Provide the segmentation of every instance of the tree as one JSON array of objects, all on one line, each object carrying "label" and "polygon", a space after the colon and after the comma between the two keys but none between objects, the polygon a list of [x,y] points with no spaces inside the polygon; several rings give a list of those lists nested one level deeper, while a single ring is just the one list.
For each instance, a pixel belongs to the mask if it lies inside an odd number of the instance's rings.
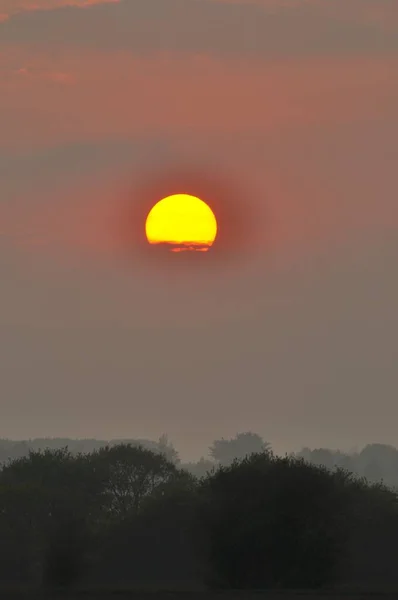
[{"label": "tree", "polygon": [[306,587],[310,588],[330,583],[335,579],[347,528],[347,520],[344,510],[344,496],[341,492],[342,485],[337,485],[332,474],[323,468],[310,465],[293,458],[276,458],[266,453],[252,455],[227,467],[222,466],[202,483],[202,501],[199,513],[204,537],[205,558],[209,567],[208,582],[213,586],[229,588]]},{"label": "tree", "polygon": [[388,485],[397,486],[398,482],[398,453],[397,449],[390,445],[373,443],[365,446],[359,454],[357,460],[357,470],[371,482],[378,482],[382,481]]},{"label": "tree", "polygon": [[99,559],[93,575],[96,585],[110,585],[116,581],[122,581],[127,585],[151,584],[159,587],[173,585],[177,582],[198,580],[195,539],[197,522],[196,517],[198,490],[198,480],[180,469],[175,477],[156,488],[154,492],[143,499],[139,511],[130,511],[121,519],[117,519],[106,531],[101,544]]},{"label": "tree", "polygon": [[124,516],[131,511],[138,511],[141,506],[143,499],[152,494],[160,486],[170,481],[178,476],[178,471],[175,465],[168,460],[163,454],[153,452],[142,447],[137,447],[130,444],[122,444],[111,447],[107,446],[92,454],[90,458],[92,466],[102,483],[104,502],[110,514],[118,516]]},{"label": "tree", "polygon": [[0,473],[0,484],[11,486],[30,486],[42,490],[45,494],[47,504],[46,510],[53,520],[67,513],[95,518],[95,514],[100,510],[99,499],[102,489],[102,482],[93,470],[88,456],[83,454],[73,455],[66,447],[56,450],[32,451],[26,456],[9,462],[5,465]]},{"label": "tree", "polygon": [[167,434],[163,434],[159,439],[157,444],[158,450],[161,453],[165,456],[167,460],[177,465],[180,463],[180,460],[178,452],[173,445],[169,440]]},{"label": "tree", "polygon": [[236,459],[242,459],[253,453],[270,452],[271,448],[269,443],[265,442],[258,434],[250,432],[238,433],[234,438],[227,440],[223,438],[219,440],[215,440],[209,450],[210,456],[222,465],[229,465]]},{"label": "tree", "polygon": [[[70,581],[78,576],[77,566],[82,567],[87,543],[98,522],[101,513],[102,489],[102,482],[92,468],[86,455],[72,455],[67,448],[56,450],[30,451],[28,455],[10,462],[0,472],[0,507],[2,519],[7,522],[10,537],[26,541],[18,544],[29,549],[29,555],[25,554],[23,561],[19,560],[25,578],[31,577],[36,581],[42,577],[49,582],[54,575],[63,581],[69,577]],[[59,575],[63,569],[64,576]],[[5,532],[2,524],[1,531]]]}]

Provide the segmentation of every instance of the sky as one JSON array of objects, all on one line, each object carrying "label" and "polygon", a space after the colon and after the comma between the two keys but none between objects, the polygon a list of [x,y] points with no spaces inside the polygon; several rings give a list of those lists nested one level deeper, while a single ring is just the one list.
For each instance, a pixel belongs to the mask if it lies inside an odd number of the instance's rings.
[{"label": "sky", "polygon": [[[184,458],[200,458],[214,438],[249,430],[259,432],[281,454],[307,446],[355,449],[373,441],[398,445],[397,423],[398,257],[398,2],[389,0],[0,0],[0,436],[16,439],[50,436],[113,438],[170,436]],[[243,234],[231,243],[222,260],[181,269],[169,261],[148,263],[138,242],[144,203],[155,201],[160,179],[172,172],[177,189],[193,168],[199,189],[210,196],[223,188],[222,219],[237,210]]]}]

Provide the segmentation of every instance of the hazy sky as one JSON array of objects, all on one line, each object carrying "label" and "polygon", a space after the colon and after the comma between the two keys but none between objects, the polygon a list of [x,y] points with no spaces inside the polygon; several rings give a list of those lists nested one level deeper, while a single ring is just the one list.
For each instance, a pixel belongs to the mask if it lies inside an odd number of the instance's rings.
[{"label": "hazy sky", "polygon": [[[21,438],[41,436],[101,437],[157,437],[166,431],[185,457],[200,457],[213,438],[251,429],[263,435],[279,451],[322,445],[348,449],[375,441],[397,444],[398,392],[398,1],[393,0],[0,0],[0,437]],[[252,223],[240,257],[177,273],[172,264],[154,268],[120,234],[127,204],[138,207],[144,187],[170,168],[177,172],[182,165],[196,167],[233,188],[243,218]]]}]

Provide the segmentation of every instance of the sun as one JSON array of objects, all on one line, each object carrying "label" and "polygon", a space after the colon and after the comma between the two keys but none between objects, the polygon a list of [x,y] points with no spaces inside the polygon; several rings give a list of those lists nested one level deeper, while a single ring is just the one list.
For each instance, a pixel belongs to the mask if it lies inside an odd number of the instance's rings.
[{"label": "sun", "polygon": [[155,204],[148,214],[145,226],[146,236],[149,244],[166,246],[171,252],[193,251],[207,252],[213,244],[217,235],[217,220],[211,208],[202,200],[195,196],[183,193],[171,195],[164,198]]}]

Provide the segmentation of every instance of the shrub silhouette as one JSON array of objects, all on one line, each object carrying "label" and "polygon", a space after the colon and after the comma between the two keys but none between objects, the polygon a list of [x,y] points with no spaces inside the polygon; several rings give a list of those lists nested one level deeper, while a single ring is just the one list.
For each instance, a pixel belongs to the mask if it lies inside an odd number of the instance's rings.
[{"label": "shrub silhouette", "polygon": [[312,466],[293,458],[275,458],[267,454],[255,454],[240,462],[235,461],[230,467],[222,467],[202,483],[202,501],[200,518],[207,535],[209,573],[207,582],[212,586],[231,588],[304,587],[313,588],[334,582],[344,541],[346,520],[343,509],[343,495],[334,480],[334,475],[325,469]]},{"label": "shrub silhouette", "polygon": [[182,472],[179,478],[165,484],[144,501],[139,512],[132,511],[111,527],[103,538],[98,564],[94,573],[95,582],[108,585],[117,580],[127,584],[144,584],[148,583],[162,585],[174,584],[180,580],[198,580],[197,561],[194,547],[196,515],[197,483],[191,475]]}]

